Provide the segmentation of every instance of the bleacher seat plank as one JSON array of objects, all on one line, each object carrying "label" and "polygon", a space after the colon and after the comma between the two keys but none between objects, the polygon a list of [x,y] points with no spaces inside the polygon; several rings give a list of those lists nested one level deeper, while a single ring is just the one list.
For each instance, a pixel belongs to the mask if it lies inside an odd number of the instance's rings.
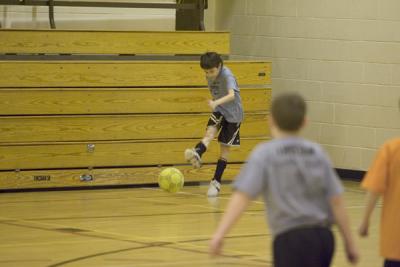
[{"label": "bleacher seat plank", "polygon": [[0,30],[0,53],[45,53],[52,54],[56,53],[85,54],[150,54],[154,55],[161,54],[201,54],[212,49],[212,50],[226,55],[230,53],[229,40],[229,32],[195,32],[185,31],[181,32],[151,31],[111,31],[57,30],[8,30]]},{"label": "bleacher seat plank", "polygon": [[[183,152],[186,148],[194,146],[198,139],[183,140],[138,142],[118,141],[120,142],[94,142],[94,147],[88,149],[89,142],[75,143],[26,144],[24,145],[0,145],[0,170],[13,170],[69,168],[108,167],[165,165],[174,164],[184,164]],[[229,161],[234,162],[244,162],[252,149],[260,142],[267,140],[266,138],[243,139],[239,148],[234,148],[234,152],[231,155]],[[208,152],[204,156],[204,163],[215,163],[219,149],[215,141],[210,147]]]},{"label": "bleacher seat plank", "polygon": [[[173,86],[204,86],[206,83],[204,72],[199,66],[199,62],[191,61],[0,61],[0,87],[114,87],[129,87],[160,86],[164,87]],[[270,84],[270,62],[265,62],[226,61],[226,65],[231,68],[241,86],[246,85],[263,85]]]},{"label": "bleacher seat plank", "polygon": [[[209,114],[159,114],[157,115],[101,115],[85,116],[38,116],[0,117],[0,143],[27,142],[47,142],[80,141],[123,140],[144,140],[190,138],[203,138]],[[267,113],[252,113],[246,115],[245,120],[242,125],[240,133],[242,137],[253,137],[268,136]]]},{"label": "bleacher seat plank", "polygon": [[[90,169],[75,169],[53,170],[18,171],[10,171],[0,172],[0,190],[13,189],[44,188],[77,187],[105,186],[110,185],[129,185],[152,184],[156,184],[158,176],[162,168],[160,167],[138,167],[134,168],[120,168]],[[208,165],[203,165],[201,169],[194,169],[190,166],[185,165],[175,166],[184,174],[185,182],[202,181],[209,181],[213,176],[215,169],[215,163]],[[235,178],[243,164],[230,164],[224,173],[224,181],[235,179]],[[93,176],[93,180],[89,181],[81,181],[80,177],[85,174]]]},{"label": "bleacher seat plank", "polygon": [[[15,88],[0,89],[0,115],[59,114],[124,114],[147,113],[177,113],[210,112],[206,101],[211,98],[208,88],[142,88],[138,89],[130,88],[61,88],[43,88],[37,89]],[[241,95],[245,112],[257,112],[269,110],[269,105],[271,97],[271,89],[261,88],[241,88]]]}]

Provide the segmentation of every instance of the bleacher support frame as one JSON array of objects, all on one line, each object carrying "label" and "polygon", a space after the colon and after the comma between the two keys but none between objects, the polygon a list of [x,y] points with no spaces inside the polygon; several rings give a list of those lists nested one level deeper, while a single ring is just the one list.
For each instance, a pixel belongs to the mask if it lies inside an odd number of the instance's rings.
[{"label": "bleacher support frame", "polygon": [[[49,6],[49,21],[51,29],[55,29],[56,27],[54,15],[54,6],[73,7],[94,7],[117,8],[147,8],[164,9],[168,9],[195,10],[199,10],[200,14],[204,14],[204,11],[207,7],[207,3],[200,0],[197,4],[195,3],[181,3],[178,1],[175,3],[149,3],[127,2],[116,2],[94,1],[74,1],[52,0],[0,0],[0,5],[37,6]],[[204,29],[204,15],[201,15],[199,19],[200,19],[200,25],[203,25],[203,31]]]}]

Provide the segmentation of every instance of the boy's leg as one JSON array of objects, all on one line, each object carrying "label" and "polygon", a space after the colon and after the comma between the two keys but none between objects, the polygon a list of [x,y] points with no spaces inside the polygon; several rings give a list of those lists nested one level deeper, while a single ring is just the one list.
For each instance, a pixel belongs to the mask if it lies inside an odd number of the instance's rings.
[{"label": "boy's leg", "polygon": [[207,124],[207,129],[204,137],[203,138],[194,148],[186,149],[184,155],[185,155],[185,159],[189,162],[191,162],[194,168],[200,168],[201,166],[201,159],[202,155],[207,149],[211,141],[213,140],[217,133],[221,124],[222,118],[222,114],[218,113],[219,112],[216,112],[212,113],[209,120]]},{"label": "boy's leg", "polygon": [[185,150],[185,159],[189,162],[191,162],[194,168],[200,168],[201,166],[201,158],[204,152],[206,151],[209,144],[214,138],[217,132],[217,128],[213,126],[209,126],[207,129],[205,136],[194,148],[188,149]]},{"label": "boy's leg", "polygon": [[400,261],[385,260],[384,265],[384,267],[400,267]]},{"label": "boy's leg", "polygon": [[214,175],[213,180],[215,180],[221,183],[223,173],[225,169],[227,164],[230,151],[230,147],[223,144],[220,144],[220,155]]},{"label": "boy's leg", "polygon": [[[214,138],[216,135],[218,131],[218,130],[217,126],[211,125],[206,127],[208,128],[207,129],[204,137],[199,144],[203,144],[207,149],[210,143]],[[197,149],[197,144],[196,147]]]},{"label": "boy's leg", "polygon": [[233,123],[227,122],[224,118],[221,123],[221,130],[219,135],[218,140],[220,144],[220,157],[218,161],[214,176],[210,183],[210,185],[207,194],[210,197],[214,197],[218,196],[221,186],[221,181],[223,173],[226,167],[228,158],[230,151],[231,146],[240,146],[240,136],[239,132],[240,128],[240,123]]},{"label": "boy's leg", "polygon": [[329,229],[320,227],[314,227],[312,228],[306,228],[291,230],[285,233],[279,235],[275,238],[273,246],[274,250],[274,266],[277,267],[302,266],[313,267],[329,267],[332,259],[334,248],[334,240],[332,232]]},{"label": "boy's leg", "polygon": [[209,188],[207,194],[209,197],[213,197],[218,196],[221,186],[221,181],[223,173],[226,167],[229,154],[230,150],[230,147],[225,145],[221,143],[220,146],[220,157],[217,163],[217,164],[213,179],[211,180]]}]

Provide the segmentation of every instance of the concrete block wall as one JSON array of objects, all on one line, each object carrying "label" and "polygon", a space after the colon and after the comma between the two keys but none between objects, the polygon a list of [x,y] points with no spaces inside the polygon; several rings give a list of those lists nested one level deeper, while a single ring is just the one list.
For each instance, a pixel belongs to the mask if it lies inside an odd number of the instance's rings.
[{"label": "concrete block wall", "polygon": [[336,167],[357,170],[366,170],[373,159],[377,148],[386,140],[400,135],[400,113],[398,109],[398,101],[400,94],[400,1],[392,0],[339,0],[335,1],[323,0],[218,0],[215,13],[215,26],[217,30],[228,30],[232,32],[232,54],[238,59],[264,59],[273,61],[272,86],[274,93],[290,90],[298,91],[306,98],[309,109],[309,122],[304,132],[305,136],[322,144],[330,155]]}]

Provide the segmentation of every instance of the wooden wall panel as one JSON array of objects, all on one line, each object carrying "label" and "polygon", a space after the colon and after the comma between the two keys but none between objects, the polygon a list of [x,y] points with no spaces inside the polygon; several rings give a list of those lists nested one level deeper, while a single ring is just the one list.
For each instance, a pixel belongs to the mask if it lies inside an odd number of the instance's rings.
[{"label": "wooden wall panel", "polygon": [[[87,116],[62,116],[0,117],[0,143],[35,142],[88,141],[115,140],[146,140],[167,139],[190,138],[203,138],[210,114],[160,114],[158,115],[101,115]],[[247,114],[242,124],[240,133],[242,137],[265,137],[269,135],[266,112],[259,114]]]},{"label": "wooden wall panel", "polygon": [[[199,66],[199,62],[189,61],[0,61],[0,87],[111,87],[133,87],[156,86],[166,87],[171,86],[204,86],[206,83],[204,72]],[[231,68],[238,81],[239,85],[263,85],[270,84],[270,62],[250,62],[230,61],[225,64]]]},{"label": "wooden wall panel", "polygon": [[[75,187],[105,186],[110,185],[129,185],[152,184],[157,183],[157,179],[160,172],[164,167],[136,167],[134,168],[116,168],[94,169],[90,170],[86,169],[43,170],[29,171],[20,171],[0,172],[0,190],[11,189],[46,188]],[[194,169],[190,166],[184,165],[176,166],[183,174],[186,182],[201,181],[208,182],[214,174],[215,168],[215,163],[209,165],[205,165],[200,169]],[[230,180],[234,179],[243,164],[229,164],[224,173],[224,181]],[[89,181],[83,181],[79,178],[85,174],[90,175],[94,179]]]},{"label": "wooden wall panel", "polygon": [[[205,88],[142,88],[138,89],[130,88],[112,88],[108,89],[94,88],[80,88],[76,89],[60,88],[54,89],[50,88],[30,89],[19,88],[9,89],[0,89],[0,115],[7,115],[51,114],[125,114],[148,113],[175,113],[210,112],[209,108],[206,103],[210,96],[209,90]],[[271,89],[261,88],[241,88],[241,95],[245,113],[252,112],[268,111],[271,97]]]},{"label": "wooden wall panel", "polygon": [[0,53],[45,53],[94,54],[153,54],[151,55],[166,54],[202,54],[208,51],[215,51],[221,54],[230,54],[229,42],[230,34],[227,32],[162,32],[104,31],[53,30],[0,30]]},{"label": "wooden wall panel", "polygon": [[[75,168],[100,167],[137,166],[143,166],[177,164],[185,164],[183,153],[186,148],[192,147],[199,141],[195,139],[190,140],[135,142],[96,142],[93,152],[88,152],[87,145],[91,143],[65,143],[43,144],[7,145],[0,145],[0,170],[31,169]],[[250,152],[258,143],[267,140],[265,139],[242,139],[240,148],[233,148],[229,161],[234,162],[244,162]],[[209,148],[203,159],[205,163],[215,163],[218,157],[219,148],[215,141]]]}]

